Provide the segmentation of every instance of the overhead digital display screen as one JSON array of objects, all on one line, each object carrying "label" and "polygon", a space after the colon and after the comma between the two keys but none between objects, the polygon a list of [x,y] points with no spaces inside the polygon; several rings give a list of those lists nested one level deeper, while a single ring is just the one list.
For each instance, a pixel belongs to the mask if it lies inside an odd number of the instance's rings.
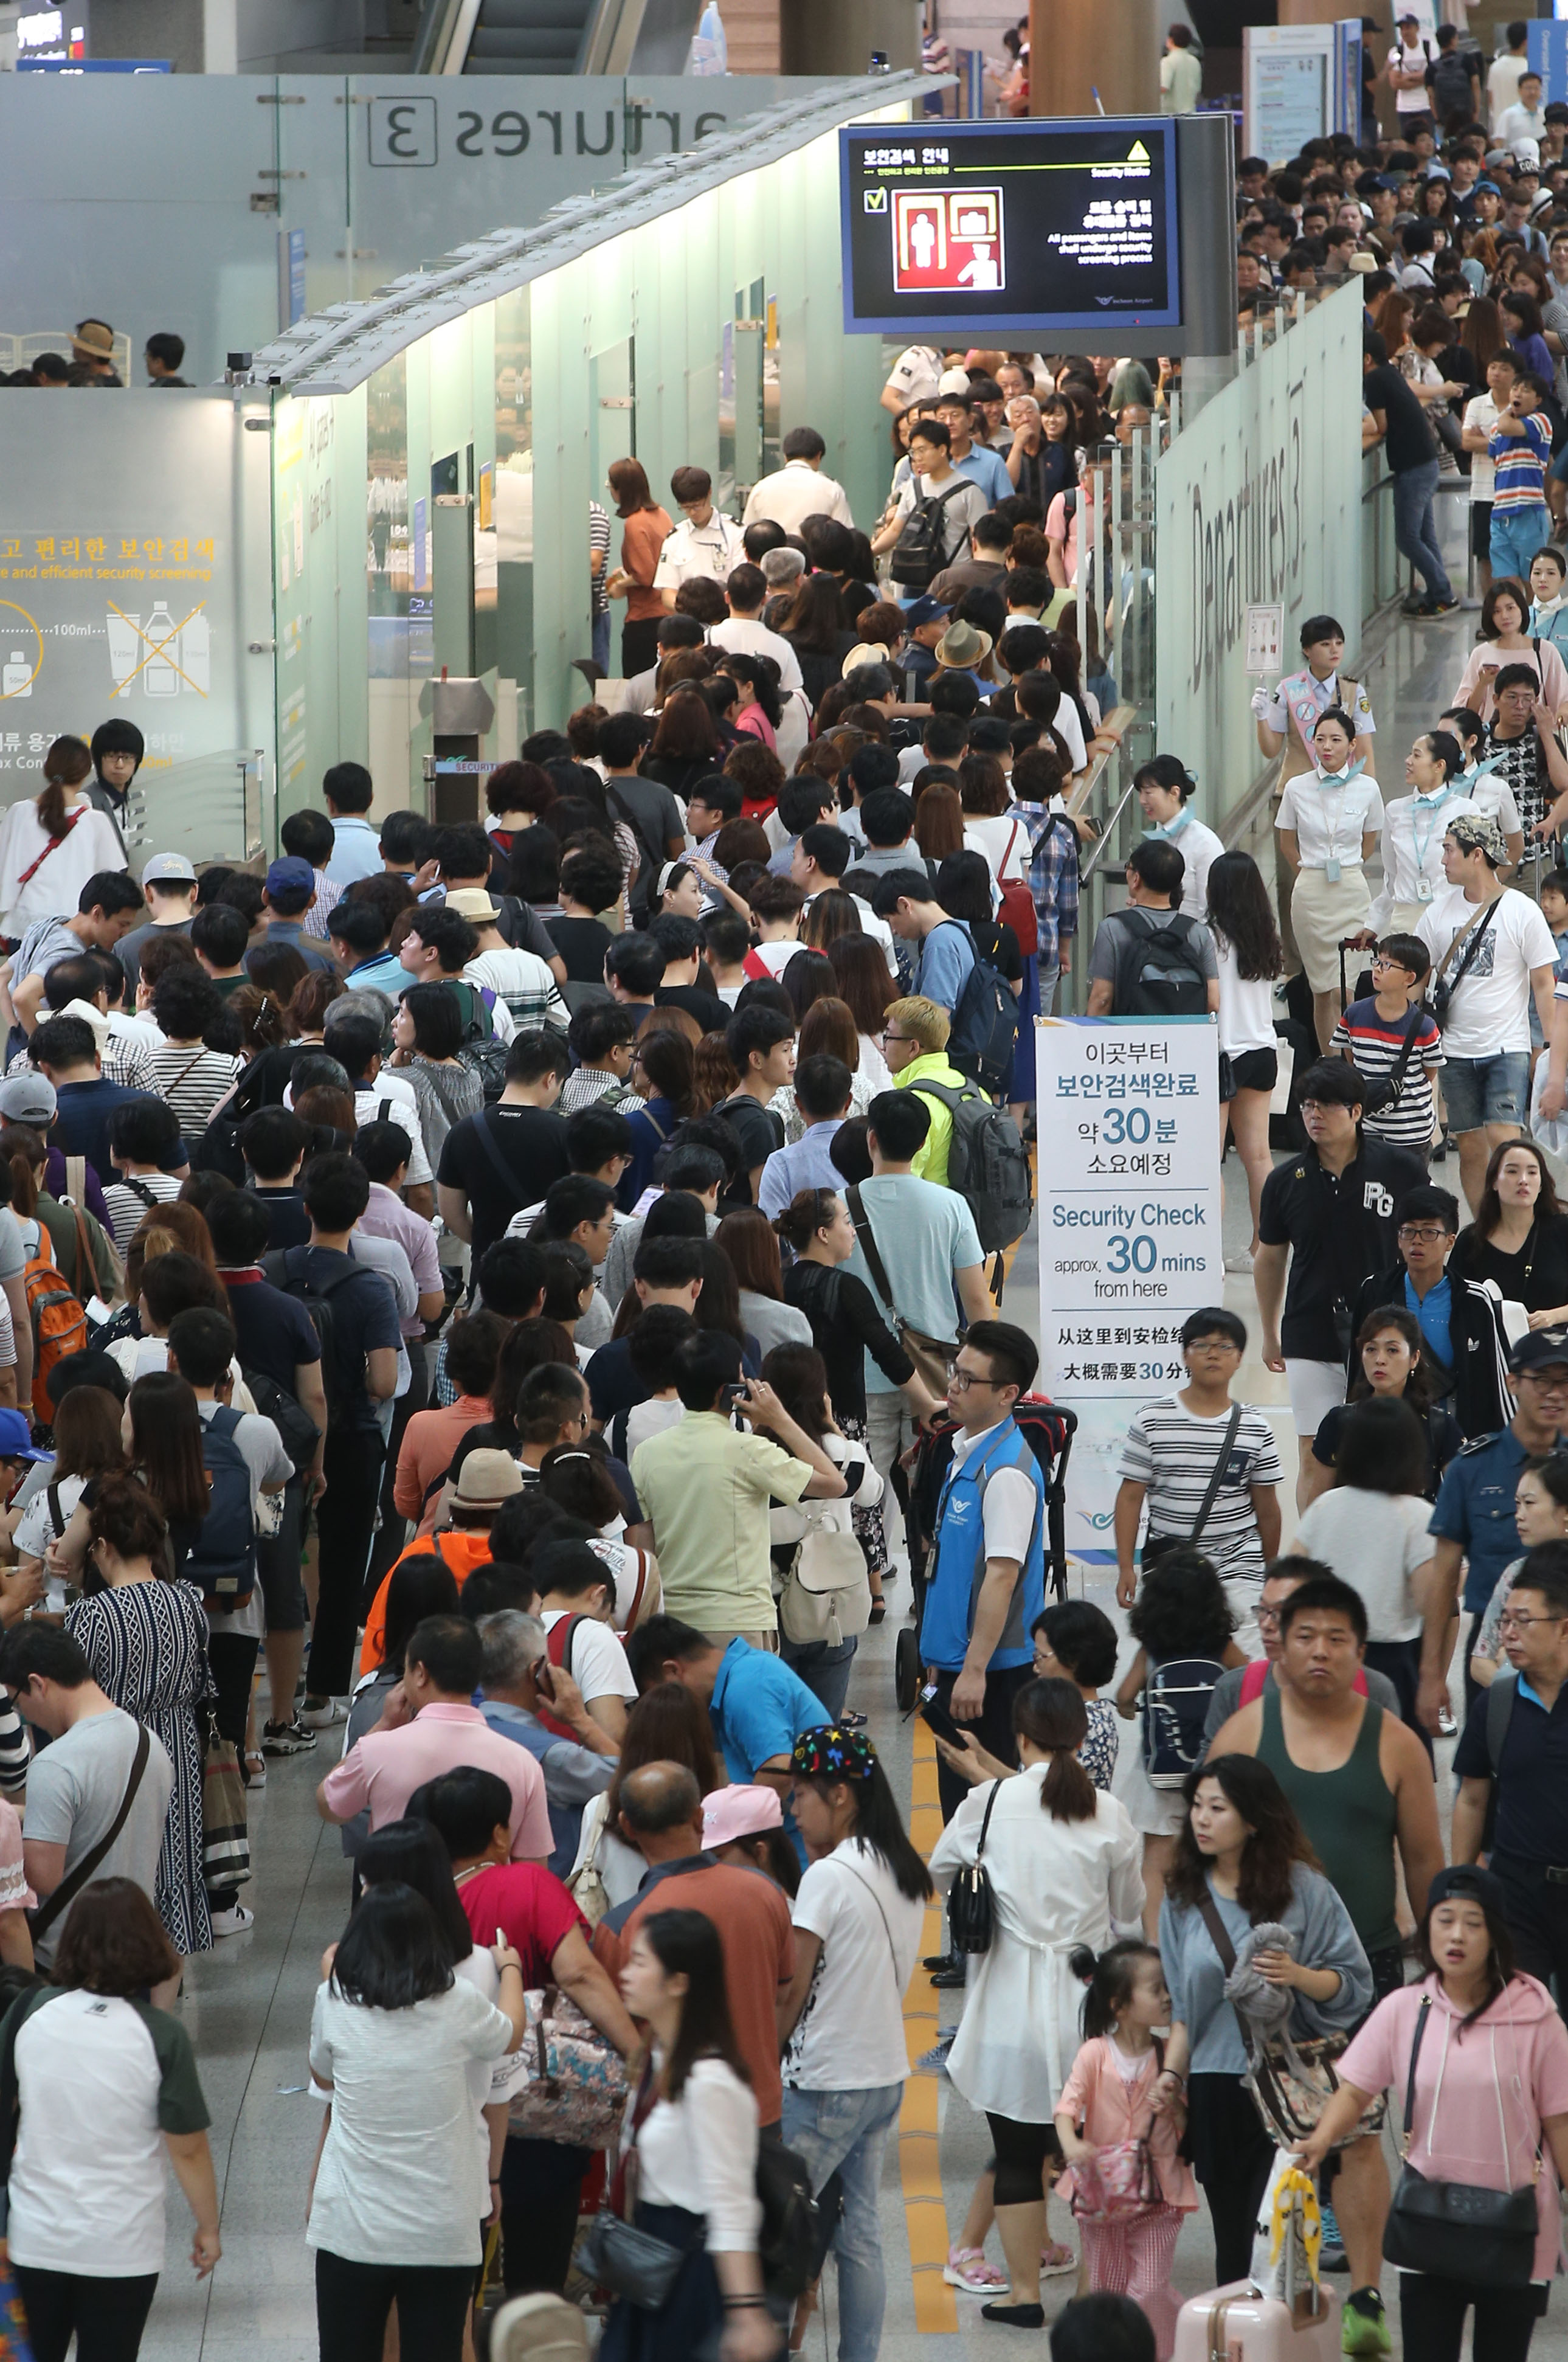
[{"label": "overhead digital display screen", "polygon": [[1078,334],[1114,321],[1144,328],[1180,325],[1175,123],[1170,117],[965,122],[927,118],[923,123],[845,127],[840,131],[845,330],[923,333],[965,343],[982,333],[1051,344],[1054,332]]}]

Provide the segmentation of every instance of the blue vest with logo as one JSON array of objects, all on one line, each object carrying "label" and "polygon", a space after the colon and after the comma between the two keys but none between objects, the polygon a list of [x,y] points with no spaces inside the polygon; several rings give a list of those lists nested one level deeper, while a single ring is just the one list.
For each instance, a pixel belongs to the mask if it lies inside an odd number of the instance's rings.
[{"label": "blue vest with logo", "polygon": [[990,1657],[988,1669],[1002,1670],[1029,1664],[1032,1660],[1032,1622],[1044,1608],[1044,1489],[1038,1463],[1026,1437],[1010,1417],[987,1444],[950,1470],[940,1498],[933,1572],[928,1577],[920,1645],[922,1662],[943,1671],[958,1671],[963,1664],[986,1572],[983,1496],[989,1476],[999,1469],[1017,1467],[1028,1476],[1035,1494],[1035,1510],[1026,1554],[998,1647]]}]

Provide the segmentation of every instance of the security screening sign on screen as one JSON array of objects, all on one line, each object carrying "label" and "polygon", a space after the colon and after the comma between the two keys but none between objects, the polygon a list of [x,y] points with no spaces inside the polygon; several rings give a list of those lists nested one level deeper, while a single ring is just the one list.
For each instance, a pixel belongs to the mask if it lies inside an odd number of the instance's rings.
[{"label": "security screening sign on screen", "polygon": [[1054,331],[1079,333],[1116,321],[1143,328],[1180,325],[1175,126],[1158,116],[847,127],[840,130],[845,326],[849,332],[920,331],[966,343],[978,333],[1050,340]]}]

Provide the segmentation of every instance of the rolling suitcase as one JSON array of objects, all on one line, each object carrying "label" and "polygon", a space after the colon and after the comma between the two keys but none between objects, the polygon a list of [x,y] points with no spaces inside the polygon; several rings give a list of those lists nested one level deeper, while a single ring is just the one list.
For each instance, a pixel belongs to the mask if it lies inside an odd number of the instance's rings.
[{"label": "rolling suitcase", "polygon": [[1319,2311],[1315,2318],[1275,2299],[1263,2296],[1252,2281],[1241,2281],[1207,2293],[1185,2302],[1178,2316],[1172,2362],[1339,2362],[1341,2352],[1341,2311],[1339,2296],[1325,2288],[1318,2291]]}]

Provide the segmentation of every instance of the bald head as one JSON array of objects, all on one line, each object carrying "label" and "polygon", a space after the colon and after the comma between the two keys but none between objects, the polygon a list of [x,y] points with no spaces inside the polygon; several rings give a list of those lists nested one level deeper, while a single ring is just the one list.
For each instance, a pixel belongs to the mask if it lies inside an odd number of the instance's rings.
[{"label": "bald head", "polygon": [[642,1767],[626,1775],[620,1786],[620,1818],[623,1833],[650,1861],[674,1858],[701,1850],[701,1794],[697,1780],[689,1768],[662,1760]]}]

